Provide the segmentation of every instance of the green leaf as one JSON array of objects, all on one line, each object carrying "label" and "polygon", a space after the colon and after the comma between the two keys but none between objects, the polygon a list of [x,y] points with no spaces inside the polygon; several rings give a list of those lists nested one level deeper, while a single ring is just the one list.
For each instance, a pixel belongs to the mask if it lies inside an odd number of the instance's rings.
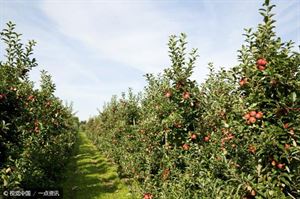
[{"label": "green leaf", "polygon": [[5,188],[8,184],[8,182],[4,177],[3,179],[4,186]]},{"label": "green leaf", "polygon": [[292,94],[292,101],[295,102],[297,97],[296,93],[294,91]]}]

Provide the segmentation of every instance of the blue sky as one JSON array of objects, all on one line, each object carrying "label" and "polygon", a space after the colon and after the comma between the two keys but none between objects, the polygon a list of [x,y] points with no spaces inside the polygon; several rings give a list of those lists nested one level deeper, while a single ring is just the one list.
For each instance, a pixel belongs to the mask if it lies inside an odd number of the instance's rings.
[{"label": "blue sky", "polygon": [[[236,64],[237,51],[243,43],[243,28],[255,27],[263,21],[258,11],[264,1],[254,0],[155,0],[150,1],[136,0],[39,0],[0,0],[0,29],[2,30],[9,20],[17,24],[17,32],[22,33],[24,42],[30,39],[37,41],[34,54],[40,65],[31,72],[32,79],[38,83],[40,70],[45,69],[52,75],[57,87],[56,95],[66,101],[74,103],[74,109],[82,121],[98,113],[97,109],[101,109],[105,101],[109,101],[112,95],[121,93],[131,87],[137,92],[142,90],[146,83],[143,74],[148,73],[158,73],[170,65],[167,44],[169,35],[183,32],[188,35],[189,48],[198,48],[199,57],[193,78],[200,83],[204,81],[208,72],[207,67],[207,62],[213,62],[216,68],[224,67],[228,68]],[[300,45],[300,0],[272,0],[278,6],[274,9],[276,24],[276,32],[284,41],[291,40],[296,41],[296,46]],[[3,61],[4,47],[1,42],[0,47],[0,56]]]}]

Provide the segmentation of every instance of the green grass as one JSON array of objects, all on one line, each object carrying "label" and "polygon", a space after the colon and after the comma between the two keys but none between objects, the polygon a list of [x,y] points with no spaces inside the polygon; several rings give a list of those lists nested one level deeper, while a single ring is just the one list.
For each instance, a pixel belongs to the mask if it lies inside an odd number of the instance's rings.
[{"label": "green grass", "polygon": [[74,155],[67,166],[65,175],[65,179],[66,179],[63,183],[63,192],[64,198],[69,199],[127,199],[132,198],[127,186],[121,181],[117,174],[117,169],[113,164],[109,163],[107,159],[103,157],[92,143],[86,136],[84,133],[80,132],[78,136],[78,140],[75,147]]}]

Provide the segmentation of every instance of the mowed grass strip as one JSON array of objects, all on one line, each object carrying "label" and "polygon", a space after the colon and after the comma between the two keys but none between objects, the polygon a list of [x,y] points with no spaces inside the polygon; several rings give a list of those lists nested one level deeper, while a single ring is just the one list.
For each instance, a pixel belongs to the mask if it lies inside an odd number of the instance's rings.
[{"label": "mowed grass strip", "polygon": [[64,198],[69,199],[127,199],[132,198],[127,186],[120,180],[117,174],[117,169],[113,164],[109,163],[107,159],[103,157],[97,149],[87,137],[84,133],[80,132],[78,138],[75,148],[74,155],[67,166],[65,176],[65,180],[63,184],[63,192]]}]

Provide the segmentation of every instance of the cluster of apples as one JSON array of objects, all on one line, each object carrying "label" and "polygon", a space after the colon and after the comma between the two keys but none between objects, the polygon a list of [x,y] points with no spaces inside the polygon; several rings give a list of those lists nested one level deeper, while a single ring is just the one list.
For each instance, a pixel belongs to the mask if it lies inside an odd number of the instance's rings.
[{"label": "cluster of apples", "polygon": [[[257,60],[256,65],[257,69],[261,71],[264,71],[266,68],[267,63],[268,63],[265,58],[261,58]],[[239,82],[240,86],[243,86],[248,83],[248,78],[244,78],[246,77],[242,78]],[[275,80],[272,80],[271,84],[274,85],[272,84],[276,84]]]},{"label": "cluster of apples", "polygon": [[[209,134],[202,139],[206,142],[208,142],[210,139],[210,134]],[[193,134],[190,136],[191,140],[196,140],[197,139],[197,135],[195,134]]]},{"label": "cluster of apples", "polygon": [[[184,91],[182,95],[183,99],[185,99],[186,100],[190,98],[190,93],[187,91],[185,91],[185,93]],[[170,91],[166,91],[165,93],[165,97],[168,98],[170,98],[172,96],[172,92]]]},{"label": "cluster of apples", "polygon": [[247,122],[247,124],[254,124],[257,120],[258,119],[262,119],[263,115],[263,113],[261,111],[257,112],[253,110],[254,111],[250,111],[250,112],[245,114],[244,117],[244,118]]},{"label": "cluster of apples", "polygon": [[275,166],[279,169],[284,169],[285,168],[285,164],[281,163],[278,163],[274,160],[273,159],[271,163],[273,167],[274,166]]},{"label": "cluster of apples", "polygon": [[266,69],[267,62],[266,59],[262,58],[258,59],[256,63],[257,67],[258,70],[262,71]]}]

